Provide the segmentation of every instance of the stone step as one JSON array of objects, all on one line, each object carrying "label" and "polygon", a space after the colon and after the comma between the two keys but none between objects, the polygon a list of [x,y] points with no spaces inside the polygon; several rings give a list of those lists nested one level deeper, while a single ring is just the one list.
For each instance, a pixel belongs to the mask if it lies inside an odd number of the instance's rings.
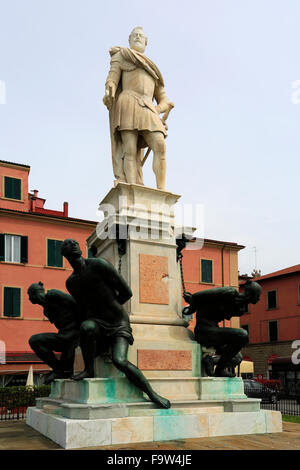
[{"label": "stone step", "polygon": [[150,401],[145,402],[92,404],[82,404],[61,400],[51,399],[50,397],[37,399],[37,408],[42,410],[46,413],[54,414],[71,419],[100,419],[130,417],[155,416],[165,416],[189,414],[214,413],[225,412],[246,412],[248,411],[255,412],[260,410],[260,400],[255,399],[239,400],[198,400],[176,401],[171,402],[171,409],[165,409],[159,408]]},{"label": "stone step", "polygon": [[[61,380],[56,380],[52,385],[50,397],[67,401],[90,404],[109,403],[147,402],[147,399],[141,390],[136,387],[125,377],[111,377],[109,378],[101,378],[85,379],[77,382],[69,379]],[[152,377],[148,379],[152,387],[156,392],[172,401],[177,400],[204,400],[247,399],[244,390],[242,378],[195,377],[182,377]]]}]

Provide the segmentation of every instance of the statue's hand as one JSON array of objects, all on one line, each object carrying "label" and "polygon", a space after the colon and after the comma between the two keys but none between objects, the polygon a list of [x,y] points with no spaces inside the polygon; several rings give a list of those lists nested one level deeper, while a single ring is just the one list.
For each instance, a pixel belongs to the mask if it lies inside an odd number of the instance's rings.
[{"label": "statue's hand", "polygon": [[190,305],[191,301],[192,294],[188,292],[185,292],[183,295],[184,300],[188,303],[189,303]]},{"label": "statue's hand", "polygon": [[103,98],[103,102],[109,111],[111,108],[113,103],[114,97],[115,99],[116,88],[115,84],[111,83],[109,84],[108,84],[105,91],[105,95]]}]

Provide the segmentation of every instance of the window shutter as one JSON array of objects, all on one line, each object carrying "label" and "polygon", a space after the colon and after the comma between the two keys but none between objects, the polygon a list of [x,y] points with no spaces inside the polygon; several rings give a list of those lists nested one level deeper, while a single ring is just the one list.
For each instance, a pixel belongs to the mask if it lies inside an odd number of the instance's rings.
[{"label": "window shutter", "polygon": [[19,317],[20,315],[20,296],[21,290],[20,288],[4,287],[4,316],[13,317]]},{"label": "window shutter", "polygon": [[21,200],[21,180],[19,179],[9,177],[5,177],[5,197],[13,199]]},{"label": "window shutter", "polygon": [[61,251],[62,241],[55,241],[55,245],[56,261],[56,266],[58,267],[62,267],[63,265],[63,261]]},{"label": "window shutter", "polygon": [[13,317],[17,317],[20,316],[20,296],[20,288],[12,288],[12,302],[13,306],[12,315]]},{"label": "window shutter", "polygon": [[274,289],[273,291],[269,291],[267,292],[268,308],[276,308],[277,306],[277,297],[276,292]]},{"label": "window shutter", "polygon": [[5,238],[4,234],[0,234],[0,261],[4,261],[4,252],[5,254],[4,245],[5,247],[4,242],[4,236]]},{"label": "window shutter", "polygon": [[201,260],[201,276],[202,282],[211,283],[212,283],[212,261],[210,260]]},{"label": "window shutter", "polygon": [[13,301],[12,296],[12,288],[8,287],[4,287],[4,316],[12,316],[13,305],[12,304]]},{"label": "window shutter", "polygon": [[47,265],[50,266],[55,266],[55,249],[54,240],[48,240],[48,256]]},{"label": "window shutter", "polygon": [[26,236],[22,236],[21,239],[21,263],[28,263],[28,237]]},{"label": "window shutter", "polygon": [[58,267],[62,267],[63,265],[63,261],[62,257],[61,250],[62,241],[54,240],[50,240],[49,238],[48,243],[48,266]]},{"label": "window shutter", "polygon": [[21,200],[21,180],[17,179],[14,179],[13,182],[13,190],[14,198],[20,200]]}]

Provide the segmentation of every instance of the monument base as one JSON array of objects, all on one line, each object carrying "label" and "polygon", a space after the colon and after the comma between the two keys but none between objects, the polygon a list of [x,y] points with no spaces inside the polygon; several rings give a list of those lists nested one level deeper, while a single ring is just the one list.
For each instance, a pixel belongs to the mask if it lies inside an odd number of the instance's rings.
[{"label": "monument base", "polygon": [[[156,378],[148,380],[159,394],[166,387],[174,392],[171,398],[171,409],[158,408],[124,377],[87,379],[79,382],[68,380],[56,380],[52,385],[51,395],[47,398],[37,399],[37,406],[28,408],[26,423],[64,448],[68,449],[154,441],[164,441],[178,439],[233,435],[282,432],[281,413],[276,411],[260,410],[260,400],[247,398],[243,392],[243,384],[241,379],[218,378],[208,377],[202,378],[196,377],[187,379],[186,377]],[[180,383],[186,384],[193,381],[193,394],[186,393],[186,398],[182,398],[187,390],[179,387]]]},{"label": "monument base", "polygon": [[[180,439],[235,435],[258,434],[281,432],[282,428],[281,413],[277,411],[262,410],[249,412],[238,411],[224,412],[223,404],[219,403],[203,402],[200,407],[195,403],[187,402],[178,404],[178,408],[173,408],[169,410],[155,409],[151,406],[140,409],[134,404],[121,407],[126,416],[95,419],[73,419],[53,414],[53,408],[46,411],[36,407],[28,408],[27,415],[27,424],[32,427],[64,448],[69,449],[104,446],[144,442],[166,441]],[[137,415],[130,416],[130,412]],[[109,411],[113,412],[114,406]]]}]

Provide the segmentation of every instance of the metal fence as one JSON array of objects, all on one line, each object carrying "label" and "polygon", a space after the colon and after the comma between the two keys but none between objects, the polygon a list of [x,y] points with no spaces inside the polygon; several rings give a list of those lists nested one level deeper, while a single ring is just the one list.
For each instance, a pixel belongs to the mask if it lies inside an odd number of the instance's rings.
[{"label": "metal fence", "polygon": [[264,409],[272,410],[281,411],[282,414],[287,415],[300,416],[300,405],[297,399],[293,398],[285,397],[287,398],[281,397],[277,402],[273,404],[264,402],[261,403],[261,408]]},{"label": "metal fence", "polygon": [[0,421],[9,420],[14,420],[25,419],[26,411],[29,406],[35,406],[35,402],[36,398],[45,396],[49,396],[51,386],[33,387],[20,386],[18,387],[4,387],[0,388]]},{"label": "metal fence", "polygon": [[281,411],[282,414],[289,415],[300,416],[300,396],[295,395],[291,395],[287,390],[280,389],[279,387],[269,388],[271,387],[253,381],[249,381],[245,380],[244,383],[244,390],[246,395],[250,398],[257,398],[261,399],[261,408],[263,409]]}]

